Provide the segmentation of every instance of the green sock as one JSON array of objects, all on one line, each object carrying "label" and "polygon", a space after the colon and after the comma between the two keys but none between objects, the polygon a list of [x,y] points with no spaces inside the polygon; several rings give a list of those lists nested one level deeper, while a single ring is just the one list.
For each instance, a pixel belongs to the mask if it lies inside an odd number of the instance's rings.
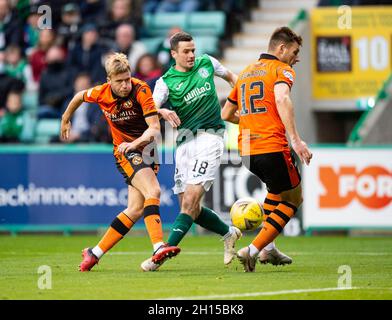
[{"label": "green sock", "polygon": [[229,231],[229,226],[224,223],[214,211],[208,208],[204,207],[202,207],[201,211],[198,217],[194,222],[206,229],[213,232],[221,235],[222,236],[226,235]]},{"label": "green sock", "polygon": [[193,224],[193,219],[189,215],[182,213],[180,213],[177,217],[172,227],[170,234],[169,233],[168,244],[171,246],[177,246]]}]

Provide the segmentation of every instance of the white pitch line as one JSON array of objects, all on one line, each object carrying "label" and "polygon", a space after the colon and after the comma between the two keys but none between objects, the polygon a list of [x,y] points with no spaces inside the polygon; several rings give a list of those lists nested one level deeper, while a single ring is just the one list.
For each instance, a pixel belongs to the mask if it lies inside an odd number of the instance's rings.
[{"label": "white pitch line", "polygon": [[[314,252],[308,251],[310,252],[289,252],[287,253],[294,256],[309,255],[349,255],[372,256],[392,256],[392,252],[344,252],[340,251],[332,252],[331,251],[327,252]],[[223,253],[223,249],[222,251],[185,251],[187,250],[181,252],[181,255],[219,255]],[[151,254],[152,251],[130,251],[126,252],[109,252],[108,255],[142,255]]]},{"label": "white pitch line", "polygon": [[[221,255],[223,254],[223,250],[221,251],[205,251],[207,252],[200,251],[194,252],[196,251],[187,251],[181,252],[181,255]],[[137,251],[133,252],[115,252],[107,253],[110,255],[143,255],[150,254],[151,256],[152,251]]]},{"label": "white pitch line", "polygon": [[200,300],[209,299],[214,299],[237,298],[253,297],[262,296],[269,296],[291,294],[317,292],[340,291],[361,289],[360,287],[342,288],[335,287],[333,288],[323,288],[305,289],[283,290],[279,291],[263,292],[239,293],[230,294],[214,295],[197,296],[179,297],[172,297],[161,299],[156,300],[193,300],[202,299]]}]

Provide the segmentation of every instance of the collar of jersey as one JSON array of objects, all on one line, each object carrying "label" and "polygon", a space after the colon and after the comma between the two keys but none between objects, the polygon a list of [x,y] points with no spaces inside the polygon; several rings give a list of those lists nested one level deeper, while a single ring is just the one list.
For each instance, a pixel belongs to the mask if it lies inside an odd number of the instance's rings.
[{"label": "collar of jersey", "polygon": [[276,60],[280,60],[275,56],[270,54],[264,53],[262,53],[259,58],[259,60],[262,59]]},{"label": "collar of jersey", "polygon": [[175,64],[173,64],[171,68],[173,69],[171,71],[178,75],[186,75],[191,73],[194,72],[196,64],[193,66],[191,70],[187,71],[180,71],[176,69],[175,68]]}]

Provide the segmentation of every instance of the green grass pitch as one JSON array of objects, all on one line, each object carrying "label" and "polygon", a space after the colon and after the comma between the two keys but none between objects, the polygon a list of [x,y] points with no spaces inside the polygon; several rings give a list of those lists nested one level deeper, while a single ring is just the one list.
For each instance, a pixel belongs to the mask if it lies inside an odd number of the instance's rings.
[{"label": "green grass pitch", "polygon": [[[96,244],[100,237],[88,236],[33,236],[22,235],[16,237],[0,236],[0,299],[174,299],[286,299],[392,299],[392,238],[326,237],[280,237],[277,241],[278,247],[293,258],[293,264],[286,266],[257,265],[256,273],[244,273],[238,261],[234,261],[228,268],[223,265],[223,245],[218,236],[187,236],[181,244],[182,251],[179,256],[166,262],[158,272],[146,273],[140,271],[139,264],[151,254],[151,246],[147,237],[142,236],[126,237],[108,254],[102,258],[99,264],[90,272],[82,273],[77,271],[77,267],[81,260],[81,249]],[[52,289],[38,289],[38,280],[43,275],[38,273],[38,268],[43,265],[50,266],[52,274]],[[339,281],[346,285],[348,281],[338,277],[348,277],[347,270],[351,270],[351,289],[337,289]],[[237,249],[250,243],[252,237],[248,235],[243,237],[238,243]]]}]

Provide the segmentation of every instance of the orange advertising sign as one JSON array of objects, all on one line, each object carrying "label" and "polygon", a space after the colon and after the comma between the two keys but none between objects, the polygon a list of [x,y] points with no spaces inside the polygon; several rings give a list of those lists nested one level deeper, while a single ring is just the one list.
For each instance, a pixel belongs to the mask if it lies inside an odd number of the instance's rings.
[{"label": "orange advertising sign", "polygon": [[392,149],[382,148],[370,148],[366,149],[358,148],[312,148],[313,156],[311,164],[303,167],[303,185],[304,189],[303,216],[304,228],[327,227],[361,227],[366,228],[373,227],[392,228]]}]

